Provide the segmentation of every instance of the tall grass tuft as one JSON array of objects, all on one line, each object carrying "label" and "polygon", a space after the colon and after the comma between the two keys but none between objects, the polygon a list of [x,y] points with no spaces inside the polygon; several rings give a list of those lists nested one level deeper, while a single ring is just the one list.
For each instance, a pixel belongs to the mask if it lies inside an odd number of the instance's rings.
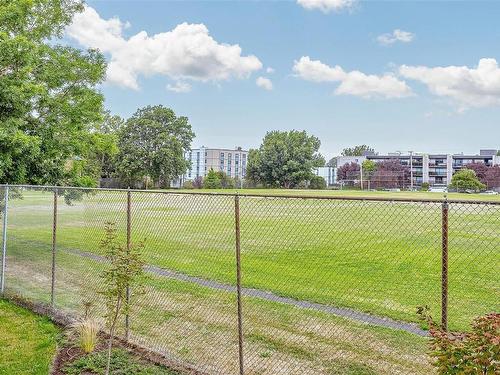
[{"label": "tall grass tuft", "polygon": [[78,340],[78,345],[85,353],[89,353],[95,350],[98,340],[98,334],[102,326],[101,322],[95,319],[91,318],[88,318],[79,320],[72,324],[71,329],[73,333],[77,336]]}]

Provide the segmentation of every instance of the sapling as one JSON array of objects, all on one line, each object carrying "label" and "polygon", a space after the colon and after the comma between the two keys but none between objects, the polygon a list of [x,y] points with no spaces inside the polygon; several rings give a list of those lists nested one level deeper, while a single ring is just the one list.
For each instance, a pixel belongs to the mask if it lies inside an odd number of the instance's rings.
[{"label": "sapling", "polygon": [[107,222],[105,226],[105,235],[100,245],[105,257],[108,261],[109,265],[103,272],[102,276],[104,280],[104,288],[101,292],[105,299],[106,315],[106,320],[109,332],[108,348],[106,370],[105,374],[109,375],[112,349],[117,323],[120,317],[130,312],[130,302],[132,295],[129,290],[137,292],[137,288],[131,288],[132,285],[136,285],[140,276],[142,275],[144,263],[141,254],[145,243],[141,242],[135,245],[125,246],[118,243],[115,223]]}]

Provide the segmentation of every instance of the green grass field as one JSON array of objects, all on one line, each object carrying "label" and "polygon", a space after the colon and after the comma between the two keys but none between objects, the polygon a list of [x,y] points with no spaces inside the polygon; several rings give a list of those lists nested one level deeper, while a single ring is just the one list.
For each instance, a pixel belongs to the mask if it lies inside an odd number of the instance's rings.
[{"label": "green grass field", "polygon": [[47,375],[56,350],[56,341],[59,331],[47,318],[40,317],[31,312],[17,306],[0,298],[0,374],[5,375],[19,374],[30,375]]},{"label": "green grass field", "polygon": [[[354,309],[400,320],[417,322],[416,307],[427,304],[438,319],[441,296],[441,204],[250,197],[241,196],[241,218],[242,280],[244,286],[262,289],[287,297]],[[246,334],[249,350],[260,364],[276,365],[282,357],[302,372],[289,369],[289,373],[336,373],[334,368],[340,363],[344,374],[352,365],[355,373],[363,373],[359,366],[366,366],[366,373],[405,373],[404,368],[419,364],[422,373],[428,371],[422,338],[401,338],[405,333],[371,327],[302,309],[246,298],[250,323]],[[235,285],[235,264],[234,197],[217,195],[206,196],[181,194],[132,194],[132,240],[146,240],[145,258],[148,263],[187,274]],[[149,281],[152,295],[145,302],[135,327],[140,338],[150,337],[157,331],[158,347],[175,352],[183,359],[195,363],[213,363],[220,355],[220,350],[235,356],[234,296],[181,282],[164,280]],[[450,206],[449,233],[449,322],[451,329],[467,329],[472,317],[499,309],[500,206],[454,204]],[[93,193],[69,206],[59,199],[58,242],[58,305],[75,310],[86,291],[100,282],[97,276],[99,265],[64,251],[68,249],[99,253],[98,245],[106,221],[116,222],[124,241],[126,220],[126,192]],[[14,291],[35,299],[48,301],[50,286],[50,255],[52,228],[52,194],[26,190],[23,200],[12,200],[9,222],[9,282]],[[306,194],[325,194],[429,199],[442,197],[435,193],[308,192]],[[377,352],[365,359],[367,342],[381,329],[385,337],[376,341],[388,345],[387,355],[377,366]],[[485,199],[498,200],[498,196],[460,195],[450,194],[449,199]],[[321,359],[339,352],[340,347],[347,352],[338,361],[327,363]],[[283,191],[247,190],[240,193],[285,194]],[[270,366],[263,369],[253,368],[256,373],[269,373]],[[191,344],[195,333],[200,335],[198,345]],[[402,363],[398,351],[406,358]],[[307,192],[292,191],[300,195]]]},{"label": "green grass field", "polygon": [[[441,193],[417,191],[413,192],[409,191],[393,192],[382,191],[340,190],[312,190],[308,189],[304,190],[296,189],[191,189],[189,190],[184,189],[180,190],[169,190],[173,192],[196,193],[202,192],[206,193],[231,194],[237,192],[242,195],[248,194],[255,195],[272,195],[295,196],[317,196],[322,197],[326,196],[341,197],[383,198],[416,199],[426,199],[439,200],[444,198],[445,194]],[[455,193],[447,193],[446,197],[451,200],[491,201],[496,202],[500,202],[500,194],[494,195],[477,194]]]}]

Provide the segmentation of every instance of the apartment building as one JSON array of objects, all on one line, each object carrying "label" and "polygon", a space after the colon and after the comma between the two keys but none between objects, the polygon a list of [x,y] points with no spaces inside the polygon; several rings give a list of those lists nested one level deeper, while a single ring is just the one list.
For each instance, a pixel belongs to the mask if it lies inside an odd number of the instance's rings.
[{"label": "apartment building", "polygon": [[369,153],[363,156],[339,156],[337,159],[338,166],[353,162],[361,165],[365,160],[370,160],[377,162],[392,160],[396,160],[402,164],[410,167],[413,180],[413,184],[417,186],[423,183],[428,183],[432,186],[446,186],[451,183],[451,179],[454,173],[469,164],[474,163],[483,163],[489,166],[494,165],[500,165],[500,156],[497,155],[498,150],[481,150],[478,155],[451,154],[399,153],[390,153],[386,155],[380,155],[373,153]]},{"label": "apartment building", "polygon": [[203,147],[191,150],[185,154],[186,159],[190,161],[191,165],[186,174],[181,177],[181,186],[184,181],[193,180],[198,177],[205,177],[208,172],[212,169],[215,171],[222,171],[232,178],[244,179],[246,172],[248,155],[248,151],[238,147],[231,149]]}]

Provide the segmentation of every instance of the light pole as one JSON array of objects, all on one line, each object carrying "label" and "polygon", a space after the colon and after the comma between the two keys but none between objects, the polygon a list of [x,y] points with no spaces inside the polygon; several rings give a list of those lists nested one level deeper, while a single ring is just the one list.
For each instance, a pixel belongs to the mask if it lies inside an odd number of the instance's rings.
[{"label": "light pole", "polygon": [[360,176],[361,190],[363,190],[363,165],[361,164],[363,164],[361,161],[360,166]]},{"label": "light pole", "polygon": [[410,157],[410,190],[413,191],[413,161],[412,157],[413,155],[413,151],[409,151]]}]

